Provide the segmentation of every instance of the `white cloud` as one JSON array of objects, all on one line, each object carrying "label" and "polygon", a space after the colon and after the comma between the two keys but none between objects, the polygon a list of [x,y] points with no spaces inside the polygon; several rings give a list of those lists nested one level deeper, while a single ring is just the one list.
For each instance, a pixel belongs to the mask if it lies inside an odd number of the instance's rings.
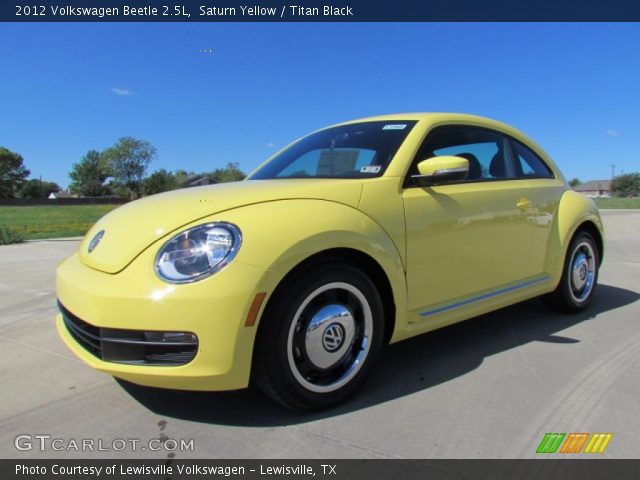
[{"label": "white cloud", "polygon": [[276,145],[274,143],[270,142],[269,142],[264,145],[268,148],[272,148]]},{"label": "white cloud", "polygon": [[616,137],[620,135],[620,132],[616,130],[612,129],[608,129],[607,131],[606,129],[606,134],[610,136]]},{"label": "white cloud", "polygon": [[134,95],[135,92],[129,89],[113,87],[109,89],[115,94],[119,96],[129,96]]}]

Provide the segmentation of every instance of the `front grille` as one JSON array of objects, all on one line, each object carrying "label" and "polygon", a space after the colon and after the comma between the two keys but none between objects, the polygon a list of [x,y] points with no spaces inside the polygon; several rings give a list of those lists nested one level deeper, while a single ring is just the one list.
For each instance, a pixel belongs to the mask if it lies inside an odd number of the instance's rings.
[{"label": "front grille", "polygon": [[184,365],[189,362],[195,357],[198,347],[198,341],[196,335],[188,332],[165,332],[102,328],[91,325],[76,316],[58,302],[58,306],[69,334],[87,351],[103,361],[127,364],[170,366]]}]

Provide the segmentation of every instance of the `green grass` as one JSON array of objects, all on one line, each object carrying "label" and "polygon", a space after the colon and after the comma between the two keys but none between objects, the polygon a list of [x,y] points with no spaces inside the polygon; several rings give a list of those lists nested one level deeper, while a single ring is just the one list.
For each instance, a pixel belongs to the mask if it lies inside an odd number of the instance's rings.
[{"label": "green grass", "polygon": [[640,197],[624,198],[620,198],[615,197],[611,198],[593,198],[598,208],[607,209],[635,209],[640,208]]},{"label": "green grass", "polygon": [[38,239],[83,236],[96,221],[110,211],[120,205],[52,205],[50,206],[0,206],[0,227],[7,227],[27,239]]}]

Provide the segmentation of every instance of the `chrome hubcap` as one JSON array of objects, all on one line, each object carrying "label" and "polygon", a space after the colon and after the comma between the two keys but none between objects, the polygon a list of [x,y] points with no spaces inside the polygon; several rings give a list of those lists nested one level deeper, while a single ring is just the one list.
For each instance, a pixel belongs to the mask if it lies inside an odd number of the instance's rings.
[{"label": "chrome hubcap", "polygon": [[572,269],[572,280],[574,287],[578,289],[582,289],[587,281],[588,268],[588,260],[585,254],[581,252],[580,254],[576,256]]},{"label": "chrome hubcap", "polygon": [[594,251],[591,245],[587,242],[582,242],[576,248],[573,253],[571,261],[571,271],[569,276],[570,290],[572,297],[578,302],[584,301],[589,295],[593,288],[596,268]]},{"label": "chrome hubcap", "polygon": [[320,368],[326,369],[338,362],[352,345],[355,333],[355,321],[352,314],[346,306],[337,304],[330,304],[320,309],[312,318],[307,329],[305,344],[307,355],[310,362]]},{"label": "chrome hubcap", "polygon": [[373,324],[371,309],[364,295],[352,285],[341,282],[335,282],[323,286],[312,292],[302,303],[297,310],[289,331],[287,353],[290,369],[297,381],[305,388],[313,392],[324,393],[337,390],[349,382],[359,371],[368,353]]}]

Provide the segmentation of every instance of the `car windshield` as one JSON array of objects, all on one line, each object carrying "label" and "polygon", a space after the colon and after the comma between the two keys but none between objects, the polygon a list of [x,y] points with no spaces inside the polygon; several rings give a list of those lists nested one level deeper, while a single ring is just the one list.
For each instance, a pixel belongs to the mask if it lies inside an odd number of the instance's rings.
[{"label": "car windshield", "polygon": [[293,178],[368,178],[382,175],[400,146],[417,121],[393,120],[395,121],[378,121],[357,123],[328,128],[304,137],[276,156],[249,177],[250,180]]}]

